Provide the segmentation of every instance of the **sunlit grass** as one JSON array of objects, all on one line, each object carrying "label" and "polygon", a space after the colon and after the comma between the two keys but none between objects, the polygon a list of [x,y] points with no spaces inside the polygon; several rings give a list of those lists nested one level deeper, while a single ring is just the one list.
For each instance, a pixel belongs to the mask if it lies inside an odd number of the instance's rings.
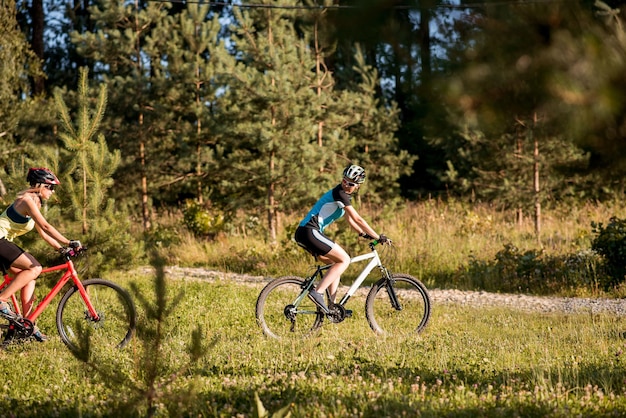
[{"label": "sunlit grass", "polygon": [[[225,280],[210,283],[190,278],[169,280],[170,296],[182,290],[186,294],[168,320],[160,372],[163,377],[161,416],[177,410],[180,416],[254,416],[254,392],[270,412],[289,405],[292,416],[495,416],[522,416],[621,415],[626,413],[626,372],[623,358],[626,345],[622,318],[601,314],[548,314],[530,313],[504,308],[479,308],[454,305],[435,305],[430,325],[422,334],[402,339],[378,337],[368,328],[364,312],[364,296],[356,296],[350,303],[355,312],[353,317],[340,324],[325,324],[319,333],[307,339],[276,341],[263,336],[254,319],[254,303],[262,285],[232,283]],[[50,326],[46,331],[54,338],[44,344],[30,343],[14,346],[0,353],[0,358],[6,366],[2,372],[3,392],[0,407],[18,416],[62,415],[108,416],[128,395],[92,373],[69,354]],[[186,349],[192,331],[199,325],[204,331],[208,352],[189,369],[180,370],[188,360]],[[106,360],[112,372],[133,376],[138,349],[136,340],[128,349]],[[111,277],[122,284],[132,279],[148,295],[151,291],[151,279],[145,276]],[[177,394],[190,388],[194,390],[193,400]]]},{"label": "sunlit grass", "polygon": [[[466,270],[473,262],[493,263],[497,254],[510,245],[521,253],[531,251],[546,257],[572,256],[589,254],[593,238],[591,222],[607,223],[612,216],[626,217],[626,206],[621,204],[589,205],[581,207],[562,207],[543,209],[540,238],[538,242],[533,217],[529,214],[518,224],[513,211],[503,211],[484,205],[429,200],[418,203],[408,203],[398,211],[391,212],[363,205],[358,211],[379,231],[394,239],[395,248],[382,258],[393,271],[411,274],[431,288],[458,288],[479,290],[485,288],[484,279],[492,280],[487,288],[498,291],[499,280],[479,273],[476,277],[468,276]],[[167,248],[170,264],[207,267],[223,271],[275,277],[289,275],[306,276],[316,262],[294,243],[292,236],[300,214],[284,214],[275,243],[271,243],[263,229],[249,230],[244,234],[235,230],[210,238],[196,238],[181,225],[179,218],[172,216],[161,218],[162,228],[175,232],[177,243]],[[557,276],[547,289],[533,289],[538,292],[572,295],[598,296],[602,290],[597,285],[593,265],[583,265],[566,272],[557,265],[555,275],[561,274],[573,284],[560,285]],[[326,231],[353,256],[367,251],[366,241],[358,238],[345,222],[340,221]],[[345,282],[354,278],[358,270],[352,268],[344,274]],[[589,271],[578,270],[589,267]],[[578,284],[577,277],[583,277]]]},{"label": "sunlit grass", "polygon": [[[355,315],[340,324],[325,323],[320,332],[304,340],[278,341],[265,338],[254,320],[254,306],[259,292],[269,278],[284,275],[305,276],[315,262],[290,240],[289,228],[299,217],[286,215],[275,246],[259,231],[219,235],[210,239],[199,239],[183,228],[176,216],[165,217],[153,241],[166,250],[169,265],[192,266],[259,276],[257,283],[240,283],[226,278],[210,283],[194,277],[168,279],[170,302],[179,291],[185,292],[166,322],[166,341],[160,352],[157,416],[255,416],[254,392],[270,413],[288,405],[293,417],[388,416],[620,416],[626,414],[625,330],[623,318],[606,314],[529,313],[506,308],[435,304],[429,326],[422,334],[408,338],[377,337],[369,328],[364,313],[365,294],[359,292],[348,302]],[[540,249],[531,219],[518,226],[511,214],[485,207],[429,201],[410,205],[392,216],[364,207],[359,211],[397,244],[394,252],[382,254],[400,272],[410,273],[430,287],[454,287],[470,257],[489,261],[507,244],[554,254],[577,252],[590,248],[592,222],[607,222],[611,216],[624,217],[622,206],[570,208],[544,211]],[[2,392],[0,408],[1,416],[113,416],[130,394],[74,359],[55,333],[54,302],[37,323],[52,339],[45,344],[27,343],[0,350]],[[133,381],[141,378],[139,341],[135,340],[126,350],[111,355],[100,365],[110,368],[112,375]],[[107,277],[128,288],[133,281],[146,298],[153,294],[151,276],[120,273]],[[196,327],[203,329],[206,354],[189,368],[187,348]],[[332,231],[353,255],[366,250],[365,242],[340,228]],[[341,280],[347,285],[356,273],[348,271]],[[581,289],[573,293],[596,295],[592,289]],[[139,325],[145,324],[146,314],[139,311]],[[43,291],[47,286],[44,280],[37,285]]]}]

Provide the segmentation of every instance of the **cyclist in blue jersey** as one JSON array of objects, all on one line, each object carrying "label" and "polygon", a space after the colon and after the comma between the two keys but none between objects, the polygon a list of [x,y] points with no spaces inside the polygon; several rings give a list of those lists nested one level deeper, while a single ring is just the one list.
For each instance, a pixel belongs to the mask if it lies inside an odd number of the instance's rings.
[{"label": "cyclist in blue jersey", "polygon": [[327,264],[334,264],[328,270],[322,281],[309,294],[309,298],[321,309],[326,313],[330,312],[324,301],[323,294],[325,290],[329,290],[329,303],[334,304],[342,272],[346,270],[350,263],[350,257],[342,247],[324,234],[324,229],[336,220],[345,215],[349,225],[363,237],[377,240],[382,243],[389,241],[386,236],[377,234],[359,214],[351,204],[352,195],[357,192],[360,186],[365,180],[366,175],[364,169],[357,165],[349,165],[343,172],[343,181],[321,197],[300,223],[295,233],[295,241],[318,259]]}]

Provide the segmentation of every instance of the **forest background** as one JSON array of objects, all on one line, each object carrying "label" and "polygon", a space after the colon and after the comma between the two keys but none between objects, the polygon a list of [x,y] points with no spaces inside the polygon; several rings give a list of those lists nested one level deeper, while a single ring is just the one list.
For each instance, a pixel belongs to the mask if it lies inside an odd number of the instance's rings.
[{"label": "forest background", "polygon": [[[296,222],[320,195],[338,181],[342,168],[351,162],[363,165],[369,176],[355,203],[378,225],[395,220],[406,225],[426,207],[461,214],[452,220],[462,240],[475,231],[493,230],[492,216],[524,234],[532,223],[529,249],[498,238],[499,249],[463,260],[454,259],[441,278],[430,279],[429,285],[459,284],[457,267],[462,266],[465,285],[487,287],[489,274],[512,276],[504,290],[531,289],[580,256],[584,275],[575,285],[598,284],[597,258],[581,245],[559,249],[560,254],[544,258],[545,244],[564,232],[542,231],[542,219],[551,214],[571,214],[590,205],[608,208],[609,216],[589,223],[596,233],[606,232],[610,215],[619,216],[624,187],[626,120],[626,43],[620,2],[558,1],[525,2],[301,1],[215,2],[2,0],[0,20],[2,34],[0,90],[0,194],[6,206],[23,186],[27,167],[45,165],[57,172],[63,183],[47,216],[94,248],[90,265],[96,270],[133,266],[142,260],[147,245],[173,249],[182,245],[183,230],[201,242],[194,260],[177,255],[170,261],[195,264],[211,259],[210,242],[227,249],[223,240],[261,240],[261,245],[239,248],[238,261],[219,267],[273,274],[260,260],[269,253],[274,261],[291,255],[298,264],[304,255],[289,241]],[[43,245],[30,236],[21,242],[30,248]],[[411,268],[420,256],[409,252],[405,264]],[[621,232],[619,218],[608,224]],[[586,237],[585,245],[591,241],[589,232],[573,231]],[[615,285],[615,277],[600,280]],[[353,242],[346,232],[343,241]]]},{"label": "forest background", "polygon": [[[523,1],[353,0],[218,2],[0,0],[0,196],[5,207],[25,185],[29,166],[50,166],[63,182],[44,209],[47,218],[67,236],[89,245],[88,259],[76,259],[81,277],[99,274],[132,291],[138,310],[138,331],[129,348],[86,363],[71,356],[55,334],[54,314],[42,314],[37,325],[52,337],[46,344],[13,344],[0,352],[3,362],[1,411],[18,416],[265,416],[269,411],[277,416],[623,416],[626,409],[623,315],[596,311],[543,313],[434,301],[435,288],[593,296],[590,306],[605,302],[600,296],[623,297],[626,262],[626,207],[623,203],[626,148],[626,38],[623,25],[624,1]],[[336,184],[349,161],[365,166],[368,176],[354,203],[375,228],[398,244],[383,254],[393,270],[412,274],[433,290],[433,315],[425,333],[406,339],[374,337],[363,314],[363,296],[351,298],[352,321],[324,325],[322,333],[300,341],[271,342],[259,331],[252,311],[261,287],[275,275],[305,275],[314,262],[290,240],[296,224],[320,195]],[[342,221],[328,231],[354,255],[367,247]],[[55,255],[36,234],[27,234],[18,241],[46,265]],[[163,267],[175,265],[218,271],[212,284],[191,275],[166,277]],[[246,273],[252,283],[240,283],[224,272]],[[52,283],[43,276],[36,287],[39,298]]]}]

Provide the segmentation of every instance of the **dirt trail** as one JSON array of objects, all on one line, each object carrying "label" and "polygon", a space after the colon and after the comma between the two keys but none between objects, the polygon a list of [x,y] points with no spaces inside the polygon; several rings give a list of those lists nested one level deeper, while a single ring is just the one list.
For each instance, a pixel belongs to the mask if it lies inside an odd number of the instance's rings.
[{"label": "dirt trail", "polygon": [[[472,306],[503,306],[525,311],[538,312],[559,312],[572,313],[576,312],[609,313],[622,316],[626,314],[626,299],[606,299],[555,297],[542,297],[517,294],[504,294],[479,291],[463,291],[451,289],[429,289],[429,293],[434,304],[462,304]],[[210,282],[221,281],[230,281],[261,288],[273,278],[268,277],[237,274],[197,268],[166,267],[166,273],[168,277],[176,279],[198,280]],[[151,272],[151,267],[143,267],[140,272],[147,273]],[[360,288],[358,293],[367,294],[367,288]]]}]

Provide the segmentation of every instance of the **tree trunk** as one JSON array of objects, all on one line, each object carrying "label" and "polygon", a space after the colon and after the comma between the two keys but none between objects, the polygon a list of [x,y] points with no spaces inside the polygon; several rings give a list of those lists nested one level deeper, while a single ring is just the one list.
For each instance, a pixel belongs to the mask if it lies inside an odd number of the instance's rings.
[{"label": "tree trunk", "polygon": [[[139,143],[139,155],[141,171],[141,203],[144,232],[150,230],[151,224],[149,209],[149,199],[147,183],[146,154],[146,143],[144,137],[144,115],[142,110],[139,115],[139,128],[141,133],[141,137]],[[140,35],[142,30],[136,14],[135,17],[135,31],[136,35],[135,48],[135,52],[137,60],[138,70],[138,74],[143,73],[143,62],[141,54],[141,49],[140,45],[141,39]],[[135,0],[135,8],[139,11],[139,1]]]},{"label": "tree trunk", "polygon": [[420,8],[420,22],[419,29],[420,47],[421,69],[421,85],[424,87],[429,87],[432,69],[431,68],[431,37],[430,32],[431,10],[432,2],[426,1],[425,7]]},{"label": "tree trunk", "polygon": [[[149,194],[148,196],[147,180],[146,169],[145,146],[145,141],[141,138],[140,143],[139,155],[141,171],[141,197],[142,214],[144,231],[148,231],[151,227],[150,215],[149,213],[148,200]],[[140,130],[143,126],[143,113],[141,113],[139,118],[139,122]]]},{"label": "tree trunk", "polygon": [[[275,185],[271,179],[268,189],[268,205],[267,212],[268,216],[269,236],[271,244],[275,244],[277,235],[275,199]],[[269,164],[269,174],[270,180],[273,176],[275,161],[275,156],[273,150],[270,155]]]},{"label": "tree trunk", "polygon": [[[30,14],[32,21],[32,32],[31,47],[33,51],[43,64],[44,58],[44,17],[43,0],[32,0],[32,5],[30,9]],[[45,89],[44,79],[43,75],[33,77],[32,84],[33,95],[37,96],[43,93]]]},{"label": "tree trunk", "polygon": [[535,215],[535,229],[537,244],[541,246],[541,210],[539,178],[539,154],[538,141],[534,133],[534,129],[536,125],[537,121],[537,116],[535,113],[533,123],[534,156],[534,165],[533,169],[534,179]]},{"label": "tree trunk", "polygon": [[[274,174],[275,168],[275,151],[272,149],[269,156],[268,177],[269,181],[267,194],[268,204],[267,210],[268,218],[269,238],[272,245],[276,243],[277,230],[275,212],[276,211],[275,192]],[[276,124],[275,110],[273,106],[270,110],[271,114],[271,126],[275,128]],[[273,33],[271,25],[268,30],[269,43],[273,46]],[[272,79],[272,86],[275,86],[275,79]]]},{"label": "tree trunk", "polygon": [[[523,156],[523,147],[522,132],[519,127],[520,126],[524,126],[523,122],[518,121],[518,129],[515,131],[517,132],[516,139],[517,137],[516,145],[516,149],[515,154],[520,160]],[[516,210],[516,221],[519,228],[523,227],[524,209],[520,204]]]},{"label": "tree trunk", "polygon": [[[73,0],[73,12],[75,16],[73,24],[73,29],[78,33],[82,34],[94,31],[94,25],[91,20],[91,16],[89,12],[90,0]],[[92,61],[87,60],[82,56],[74,52],[70,55],[78,68],[87,67],[92,71],[94,66]]]},{"label": "tree trunk", "polygon": [[84,236],[88,233],[88,229],[87,218],[88,214],[87,212],[88,208],[87,187],[87,170],[83,167],[82,171],[83,177],[82,181],[83,189],[83,197],[82,220],[82,232]]},{"label": "tree trunk", "polygon": [[[314,30],[315,42],[316,66],[316,79],[317,84],[316,88],[317,96],[320,97],[323,89],[322,80],[320,76],[321,72],[322,60],[322,56],[321,51],[319,46],[318,31],[318,24],[316,21]],[[321,119],[318,123],[317,143],[320,148],[323,147],[323,131],[324,123]],[[321,164],[319,169],[320,175],[324,169],[323,164]]]},{"label": "tree trunk", "polygon": [[[202,149],[200,145],[200,141],[202,129],[202,120],[198,116],[197,120],[196,141],[196,164],[197,186],[197,200],[199,204],[203,204],[202,184],[201,177],[201,153]],[[200,108],[201,98],[201,94],[200,69],[197,65],[195,69],[196,79],[195,87],[196,89],[196,105]]]}]

